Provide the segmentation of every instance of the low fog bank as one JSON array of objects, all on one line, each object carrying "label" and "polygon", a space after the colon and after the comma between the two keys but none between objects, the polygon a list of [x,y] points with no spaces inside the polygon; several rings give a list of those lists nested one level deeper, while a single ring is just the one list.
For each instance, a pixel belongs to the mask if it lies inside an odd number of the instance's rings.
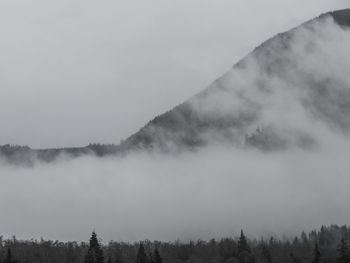
[{"label": "low fog bank", "polygon": [[[328,224],[347,224],[350,220],[350,212],[347,208],[350,195],[349,163],[348,158],[350,151],[350,89],[348,45],[350,41],[349,31],[334,24],[331,19],[327,19],[289,35],[293,40],[288,48],[282,41],[270,42],[266,53],[254,54],[254,61],[247,59],[245,66],[231,71],[213,85],[214,92],[209,89],[197,99],[190,100],[191,105],[201,117],[207,118],[219,127],[226,127],[221,120],[241,125],[233,130],[243,137],[261,125],[272,126],[274,133],[291,142],[285,150],[261,151],[255,148],[235,147],[225,141],[217,140],[218,131],[217,127],[204,133],[210,143],[200,151],[163,154],[159,151],[139,153],[132,152],[123,157],[112,157],[98,158],[89,155],[70,160],[65,156],[52,163],[38,163],[31,167],[10,166],[4,163],[0,164],[0,204],[1,210],[0,233],[9,236],[14,234],[21,238],[43,238],[66,240],[86,240],[94,228],[105,241],[112,240],[136,241],[142,239],[174,240],[203,239],[217,238],[237,235],[242,227],[251,238],[269,235],[297,235],[303,230],[307,231]],[[299,147],[303,140],[292,143],[305,134],[317,143],[312,147]],[[171,123],[170,131],[177,127],[180,135],[186,137],[178,125],[191,123],[182,120]],[[164,118],[159,130],[169,126],[169,118]],[[155,135],[151,125],[149,134]],[[196,126],[189,131],[198,131]],[[224,128],[218,132],[228,132]],[[175,137],[174,132],[168,137]]]},{"label": "low fog bank", "polygon": [[350,180],[348,176],[348,161],[350,141],[340,135],[335,136],[329,135],[323,145],[311,151],[296,149],[271,153],[265,153],[255,150],[240,150],[222,146],[210,147],[196,153],[185,153],[180,155],[132,154],[122,158],[98,158],[87,156],[69,161],[63,160],[48,164],[38,164],[30,168],[0,165],[0,205],[1,209],[0,233],[6,236],[15,235],[19,238],[44,238],[64,240],[85,240],[94,228],[105,241],[112,240],[134,241],[144,239],[172,241],[178,238],[182,240],[218,238],[237,235],[242,227],[250,237],[258,237],[266,235],[297,235],[303,230],[317,228],[322,224],[348,224],[350,219],[350,212],[347,208],[350,195]]}]

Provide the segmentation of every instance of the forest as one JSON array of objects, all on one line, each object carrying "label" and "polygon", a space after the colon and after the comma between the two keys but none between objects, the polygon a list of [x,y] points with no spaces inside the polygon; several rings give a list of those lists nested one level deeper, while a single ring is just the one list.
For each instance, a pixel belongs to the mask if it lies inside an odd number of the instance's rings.
[{"label": "forest", "polygon": [[321,262],[328,263],[345,263],[350,262],[350,256],[348,244],[350,237],[350,227],[346,226],[330,225],[332,226],[323,226],[318,230],[314,230],[308,233],[303,232],[298,236],[291,238],[285,237],[281,238],[273,237],[256,239],[248,239],[242,229],[238,237],[223,238],[218,240],[213,239],[206,241],[201,240],[185,242],[178,241],[170,242],[151,241],[147,240],[132,243],[111,241],[104,244],[93,230],[89,242],[63,242],[47,240],[17,240],[15,236],[10,239],[0,238],[0,263],[7,263],[134,263],[262,263],[283,262],[300,263],[304,262],[317,263]]}]

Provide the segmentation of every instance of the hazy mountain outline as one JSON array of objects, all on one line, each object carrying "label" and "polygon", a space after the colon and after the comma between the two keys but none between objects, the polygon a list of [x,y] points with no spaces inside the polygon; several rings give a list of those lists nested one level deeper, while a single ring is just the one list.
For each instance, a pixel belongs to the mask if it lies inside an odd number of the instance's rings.
[{"label": "hazy mountain outline", "polygon": [[[31,164],[37,160],[50,162],[62,156],[75,157],[88,154],[92,154],[101,157],[107,155],[118,154],[122,155],[131,151],[142,150],[159,150],[167,152],[185,149],[196,149],[209,143],[209,137],[225,143],[229,142],[234,146],[240,145],[251,146],[266,150],[277,149],[284,149],[288,144],[291,138],[280,136],[280,132],[267,123],[257,123],[262,107],[243,93],[231,93],[249,105],[248,110],[240,111],[231,111],[231,107],[227,112],[221,112],[225,105],[219,100],[215,102],[215,95],[227,90],[229,86],[227,82],[232,72],[236,71],[245,70],[251,66],[250,61],[252,57],[257,66],[266,76],[274,78],[278,75],[288,81],[288,76],[283,68],[290,68],[290,61],[286,60],[282,51],[290,48],[291,40],[296,33],[303,29],[312,31],[314,23],[331,18],[342,28],[350,28],[350,8],[323,14],[317,18],[309,21],[289,31],[277,35],[261,44],[243,59],[233,66],[231,70],[215,81],[206,89],[169,111],[156,117],[139,130],[118,145],[114,144],[109,145],[91,144],[84,147],[44,149],[32,149],[26,146],[16,146],[6,145],[0,146],[0,155],[8,162],[18,164]],[[343,131],[347,131],[350,127],[350,123],[347,116],[350,111],[350,91],[346,89],[339,89],[337,95],[330,95],[329,87],[333,80],[324,79],[321,83],[310,77],[309,87],[317,87],[317,92],[309,96],[312,101],[304,101],[304,106],[309,107],[312,114],[330,123],[334,122],[337,116],[333,116],[332,112],[344,112],[344,118],[333,124]],[[303,146],[315,144],[314,139],[308,134],[300,132],[297,136],[296,143]],[[201,108],[203,103],[209,96],[214,102],[214,106],[207,112]],[[266,94],[270,93],[269,87],[261,83],[258,87]],[[329,104],[329,98],[336,109],[326,110],[324,106]],[[349,83],[336,83],[341,87]],[[229,100],[229,108],[234,103]],[[194,110],[196,106],[201,110]],[[281,54],[276,53],[277,49]],[[239,107],[239,104],[233,106]]]}]

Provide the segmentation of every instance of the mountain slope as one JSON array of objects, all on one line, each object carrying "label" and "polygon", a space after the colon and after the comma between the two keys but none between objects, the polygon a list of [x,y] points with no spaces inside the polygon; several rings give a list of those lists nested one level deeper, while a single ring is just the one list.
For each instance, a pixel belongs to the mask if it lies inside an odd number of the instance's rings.
[{"label": "mountain slope", "polygon": [[[238,145],[247,144],[265,148],[277,148],[284,147],[290,144],[307,145],[313,145],[315,138],[308,130],[292,120],[287,123],[281,115],[281,109],[292,116],[297,111],[300,116],[295,116],[306,121],[321,121],[347,132],[350,127],[350,96],[349,81],[346,77],[350,72],[347,68],[333,72],[336,63],[348,65],[349,60],[346,55],[348,50],[343,48],[343,54],[332,56],[333,48],[337,48],[339,40],[349,44],[350,8],[325,14],[285,33],[280,34],[263,43],[205,90],[172,110],[155,118],[151,121],[138,132],[121,144],[123,149],[155,148],[172,151],[185,146],[190,148],[205,145],[213,141],[229,142]],[[326,63],[323,67],[313,67],[312,63]],[[283,103],[289,104],[290,109],[283,108]],[[264,125],[264,129],[258,128]],[[304,111],[301,115],[299,111]]]},{"label": "mountain slope", "polygon": [[32,163],[38,159],[42,161],[52,161],[63,155],[78,156],[90,153],[99,156],[114,154],[122,154],[140,149],[157,150],[169,152],[187,149],[193,149],[213,143],[231,144],[237,147],[252,146],[267,150],[279,149],[291,146],[306,147],[317,144],[321,136],[314,130],[325,126],[332,131],[348,134],[350,130],[350,59],[349,55],[350,37],[350,8],[324,14],[287,32],[279,34],[263,43],[235,65],[226,73],[215,81],[206,89],[175,108],[155,118],[119,145],[91,145],[80,148],[50,149],[37,150],[26,147],[0,146],[0,155],[7,161],[14,163]]}]

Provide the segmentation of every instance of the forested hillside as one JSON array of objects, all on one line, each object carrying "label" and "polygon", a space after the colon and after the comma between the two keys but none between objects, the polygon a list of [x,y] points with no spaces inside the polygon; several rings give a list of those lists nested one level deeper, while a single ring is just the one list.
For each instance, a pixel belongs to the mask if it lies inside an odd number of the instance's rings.
[{"label": "forested hillside", "polygon": [[238,237],[206,241],[200,240],[188,242],[175,241],[175,242],[146,241],[131,243],[111,241],[107,244],[103,244],[94,231],[89,241],[85,243],[52,241],[48,240],[32,240],[22,241],[15,238],[0,241],[0,262],[7,263],[80,263],[94,263],[110,262],[115,263],[239,263],[254,263],[289,262],[294,263],[305,262],[316,263],[320,262],[333,263],[343,263],[350,262],[350,255],[348,245],[350,238],[350,227],[333,225],[327,227],[323,225],[320,230],[314,230],[307,234],[303,232],[294,238],[281,238],[273,237],[248,239],[242,230]]}]

